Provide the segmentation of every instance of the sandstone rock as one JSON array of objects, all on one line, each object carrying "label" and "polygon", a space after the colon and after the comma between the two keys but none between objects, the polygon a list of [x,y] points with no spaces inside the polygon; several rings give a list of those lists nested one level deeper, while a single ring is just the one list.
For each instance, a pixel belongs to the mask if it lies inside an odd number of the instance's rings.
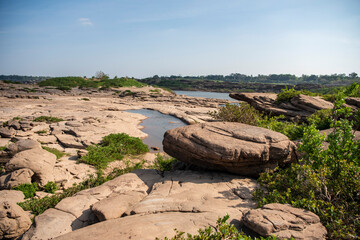
[{"label": "sandstone rock", "polygon": [[238,100],[243,101],[248,103],[256,109],[267,114],[274,116],[284,115],[289,120],[295,119],[299,121],[305,121],[307,117],[314,113],[316,111],[322,109],[329,109],[333,107],[332,103],[324,100],[319,97],[313,97],[300,94],[300,95],[295,97],[291,99],[290,103],[281,103],[279,104],[275,103],[276,97],[277,99],[277,94],[273,93],[231,93],[230,97]]},{"label": "sandstone rock", "polygon": [[14,171],[6,175],[1,176],[0,179],[0,189],[10,189],[14,187],[18,186],[22,184],[31,184],[31,178],[34,174],[35,173],[31,170],[26,168],[22,168]]},{"label": "sandstone rock", "polygon": [[12,129],[14,128],[0,127],[0,136],[6,138],[11,138],[15,136],[16,134],[16,130]]},{"label": "sandstone rock", "polygon": [[345,100],[347,104],[354,106],[357,108],[360,108],[360,98],[349,97],[348,96]]},{"label": "sandstone rock", "polygon": [[49,152],[40,148],[36,148],[28,150],[22,151],[14,155],[14,156],[5,166],[6,171],[14,171],[18,169],[25,168],[31,169],[34,173],[33,179],[38,182],[41,186],[45,185],[48,181],[54,181],[53,171],[56,160],[56,156]]},{"label": "sandstone rock", "polygon": [[153,240],[157,237],[161,239],[165,237],[172,237],[176,234],[175,229],[196,235],[199,228],[203,229],[216,222],[219,216],[214,213],[189,213],[167,212],[165,213],[147,215],[136,215],[104,221],[69,233],[58,237],[54,240],[72,240],[119,239],[132,239]]},{"label": "sandstone rock", "polygon": [[36,148],[41,149],[41,144],[38,142],[34,140],[30,139],[22,139],[24,140],[20,140],[15,143],[11,144],[7,147],[7,150],[12,156],[19,152],[26,150],[32,149]]},{"label": "sandstone rock", "polygon": [[130,211],[131,207],[132,207],[143,199],[147,194],[143,192],[134,191],[130,191],[123,194],[112,194],[107,198],[99,201],[91,206],[92,211],[100,221],[104,221],[121,217],[125,212]]},{"label": "sandstone rock", "polygon": [[311,113],[313,113],[317,111],[317,110],[326,109],[331,109],[335,106],[330,102],[325,100],[319,97],[314,97],[301,94],[297,96],[296,96],[291,99],[291,104],[292,104],[300,109],[302,109]]},{"label": "sandstone rock", "polygon": [[[76,218],[72,214],[68,213],[52,208],[50,208],[40,215],[35,217],[34,224],[23,236],[22,240],[46,240],[51,239],[55,237],[72,231],[72,224]],[[41,227],[45,225],[47,227]]]},{"label": "sandstone rock", "polygon": [[24,233],[30,227],[31,223],[30,217],[28,215],[23,209],[14,202],[6,201],[0,203],[0,238],[14,238],[18,237]]},{"label": "sandstone rock", "polygon": [[65,147],[69,148],[73,148],[84,149],[85,147],[82,143],[76,140],[73,136],[65,134],[57,134],[55,135],[59,142]]},{"label": "sandstone rock", "polygon": [[77,155],[79,159],[80,158],[86,156],[88,153],[88,151],[84,149],[81,149],[77,151]]},{"label": "sandstone rock", "polygon": [[196,165],[205,168],[214,170],[225,171],[246,176],[257,176],[268,169],[272,169],[278,165],[283,165],[297,160],[295,144],[288,139],[285,135],[263,128],[237,123],[212,122],[214,123],[208,123],[192,125],[169,130],[165,133],[163,143],[165,152],[181,161]]},{"label": "sandstone rock", "polygon": [[74,127],[80,127],[84,125],[80,122],[76,121],[68,121],[64,124],[67,126]]},{"label": "sandstone rock", "polygon": [[14,202],[16,203],[24,201],[25,197],[22,191],[12,190],[1,190],[0,193],[0,202],[8,201],[10,202]]},{"label": "sandstone rock", "polygon": [[8,121],[8,124],[6,125],[10,126],[10,127],[15,129],[16,130],[20,130],[21,128],[20,124],[18,120],[13,120],[15,119]]},{"label": "sandstone rock", "polygon": [[320,222],[319,217],[310,211],[292,207],[290,205],[278,204],[268,204],[263,207],[264,208],[252,210],[245,214],[242,220],[245,226],[263,236],[269,236],[273,235],[281,239],[287,239],[291,238],[298,239],[325,239],[327,232],[324,226]]}]

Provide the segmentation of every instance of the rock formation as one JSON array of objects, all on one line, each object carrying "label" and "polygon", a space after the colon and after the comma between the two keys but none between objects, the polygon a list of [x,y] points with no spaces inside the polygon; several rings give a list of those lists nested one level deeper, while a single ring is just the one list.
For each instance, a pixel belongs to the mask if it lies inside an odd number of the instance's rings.
[{"label": "rock formation", "polygon": [[276,97],[277,99],[277,94],[273,93],[231,93],[230,96],[231,97],[238,100],[243,101],[248,103],[256,109],[267,114],[274,116],[284,115],[289,120],[293,119],[297,119],[299,121],[303,121],[309,116],[315,112],[322,109],[329,109],[333,108],[333,103],[326,101],[319,97],[313,97],[301,94],[291,99],[290,102],[284,103],[275,103]]},{"label": "rock formation", "polygon": [[295,149],[295,144],[290,141],[285,135],[263,128],[248,125],[239,123],[223,122],[214,122],[187,126],[169,130],[165,133],[163,143],[165,152],[181,161],[199,166],[203,168],[230,172],[246,176],[257,176],[268,169],[272,169],[278,165],[283,165],[297,160]]},{"label": "rock formation", "polygon": [[297,239],[311,239],[316,240],[325,239],[327,232],[324,226],[320,222],[319,216],[309,211],[292,207],[290,205],[278,204],[268,204],[260,209],[254,209],[245,214],[243,218],[243,224],[255,232],[263,236],[275,236],[281,239],[288,239],[292,238]]}]

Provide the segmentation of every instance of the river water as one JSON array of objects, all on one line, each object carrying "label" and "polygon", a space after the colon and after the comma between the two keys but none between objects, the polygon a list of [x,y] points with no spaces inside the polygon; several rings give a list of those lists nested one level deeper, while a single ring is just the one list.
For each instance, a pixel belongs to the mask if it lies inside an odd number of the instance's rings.
[{"label": "river water", "polygon": [[[142,141],[149,146],[149,150],[151,147],[156,147],[163,151],[163,147],[162,142],[164,134],[167,130],[188,125],[177,118],[170,115],[163,114],[157,111],[145,109],[139,109],[135,110],[127,110],[126,112],[136,113],[141,114],[147,117],[147,119],[143,120],[140,125],[145,127],[141,130],[149,136]],[[156,151],[150,150],[152,152],[158,152]]]},{"label": "river water", "polygon": [[236,101],[236,100],[229,97],[229,93],[210,92],[192,91],[184,91],[176,90],[175,93],[179,95],[185,95],[193,97],[199,97],[210,98],[223,99],[231,101]]},{"label": "river water", "polygon": [[[126,112],[136,113],[141,114],[147,117],[140,125],[145,127],[140,131],[142,131],[148,134],[148,137],[143,140],[144,143],[148,145],[151,152],[158,152],[150,149],[152,147],[156,147],[163,151],[163,147],[162,143],[164,134],[167,130],[188,125],[177,118],[170,115],[163,114],[157,111],[145,109],[138,109],[136,110],[127,110]],[[185,95],[195,97],[216,98],[220,99],[224,99],[234,101],[234,99],[230,98],[228,93],[209,92],[191,91],[175,91],[176,94],[181,95]]]}]

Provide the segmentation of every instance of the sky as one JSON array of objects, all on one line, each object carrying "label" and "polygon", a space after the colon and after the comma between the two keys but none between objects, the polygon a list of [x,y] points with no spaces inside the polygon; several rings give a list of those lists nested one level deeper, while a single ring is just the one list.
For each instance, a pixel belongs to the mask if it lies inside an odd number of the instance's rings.
[{"label": "sky", "polygon": [[0,0],[0,74],[8,75],[12,74],[40,76],[93,76],[98,71],[102,71],[111,76],[126,76],[140,78],[153,76],[222,74],[239,73],[250,75],[287,73],[296,75],[309,74],[360,73],[360,0],[100,0],[31,0]]}]

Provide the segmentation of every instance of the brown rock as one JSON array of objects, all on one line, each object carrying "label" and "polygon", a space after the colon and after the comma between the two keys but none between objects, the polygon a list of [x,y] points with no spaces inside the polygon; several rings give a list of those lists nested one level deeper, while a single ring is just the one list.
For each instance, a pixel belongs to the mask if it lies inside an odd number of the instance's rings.
[{"label": "brown rock", "polygon": [[210,123],[191,125],[169,130],[165,133],[163,143],[165,152],[181,161],[199,166],[203,168],[229,172],[247,176],[257,176],[268,169],[272,169],[277,166],[296,161],[295,144],[288,139],[285,135],[263,128],[248,125],[239,123],[223,122],[214,122]]},{"label": "brown rock", "polygon": [[287,239],[291,238],[298,239],[325,239],[327,232],[324,226],[320,222],[319,216],[309,211],[289,206],[291,205],[277,204],[268,204],[263,207],[264,208],[251,210],[247,213],[246,213],[242,219],[244,225],[262,236],[275,236],[281,239]]},{"label": "brown rock", "polygon": [[30,139],[24,139],[20,140],[15,143],[11,144],[7,147],[7,152],[8,150],[9,154],[13,156],[14,155],[17,153],[22,151],[36,148],[41,149],[41,144],[38,142],[34,140]]},{"label": "brown rock", "polygon": [[55,135],[59,142],[65,147],[69,148],[73,148],[84,149],[85,147],[81,142],[77,141],[78,140],[74,137],[70,135],[66,134],[57,134]]},{"label": "brown rock", "polygon": [[31,223],[31,221],[29,215],[19,206],[14,202],[6,201],[2,202],[0,202],[0,237],[1,239],[6,238],[16,238],[23,234],[30,227]]},{"label": "brown rock", "polygon": [[314,97],[301,94],[298,96],[296,96],[291,99],[291,104],[299,108],[309,112],[312,113],[316,112],[317,110],[326,109],[331,109],[335,106],[330,102],[325,100],[319,97]]},{"label": "brown rock", "polygon": [[11,138],[15,136],[16,134],[16,130],[12,129],[14,128],[0,127],[0,136],[6,138]]},{"label": "brown rock", "polygon": [[6,175],[1,176],[0,179],[0,189],[10,189],[14,187],[18,186],[22,184],[31,184],[31,178],[34,174],[35,173],[31,170],[26,168],[22,168],[14,171]]},{"label": "brown rock", "polygon": [[6,201],[13,202],[17,203],[20,202],[24,201],[25,197],[22,191],[12,190],[1,190],[0,193],[0,202]]},{"label": "brown rock", "polygon": [[28,150],[22,151],[14,155],[14,156],[5,166],[6,171],[11,172],[9,171],[14,171],[18,169],[26,168],[31,169],[34,173],[34,179],[42,186],[48,182],[54,180],[53,171],[56,160],[56,156],[49,152],[40,148],[36,148]]}]

